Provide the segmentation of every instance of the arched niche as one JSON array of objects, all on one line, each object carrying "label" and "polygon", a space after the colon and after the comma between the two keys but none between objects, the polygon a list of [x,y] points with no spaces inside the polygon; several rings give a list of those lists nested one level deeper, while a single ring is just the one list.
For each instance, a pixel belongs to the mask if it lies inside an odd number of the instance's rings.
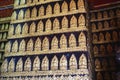
[{"label": "arched niche", "polygon": [[104,72],[104,79],[106,80],[110,80],[110,75],[107,71],[105,74]]},{"label": "arched niche", "polygon": [[16,27],[15,33],[16,35],[20,35],[21,33],[21,25],[19,23]]},{"label": "arched niche", "polygon": [[87,69],[87,59],[85,55],[86,54],[82,54],[79,59],[79,69]]},{"label": "arched niche", "polygon": [[62,20],[62,29],[67,29],[68,27],[68,21],[67,17],[64,16]]},{"label": "arched niche", "polygon": [[100,19],[102,19],[102,12],[98,12],[97,14],[97,18]]},{"label": "arched niche", "polygon": [[76,4],[74,0],[71,0],[70,3],[70,11],[76,10]]},{"label": "arched niche", "polygon": [[54,36],[52,40],[51,47],[52,50],[54,50],[58,49],[58,40],[56,36]]},{"label": "arched niche", "polygon": [[95,46],[93,47],[94,55],[98,54],[99,50],[97,46]]},{"label": "arched niche", "polygon": [[18,42],[19,41],[15,40],[12,46],[12,52],[17,52],[18,50]]},{"label": "arched niche", "polygon": [[113,52],[113,48],[112,45],[108,44],[107,47],[107,51],[108,53],[112,53]]},{"label": "arched niche", "polygon": [[98,22],[98,29],[101,30],[103,29],[103,26],[102,22]]},{"label": "arched niche", "polygon": [[105,21],[104,24],[104,28],[109,28],[109,24],[108,21]]},{"label": "arched niche", "polygon": [[31,17],[32,18],[38,17],[37,16],[37,10],[35,6],[32,10]]},{"label": "arched niche", "polygon": [[59,30],[60,28],[60,24],[58,19],[56,17],[53,22],[53,30]]},{"label": "arched niche", "polygon": [[49,4],[46,9],[46,15],[51,15],[52,13],[52,6]]},{"label": "arched niche", "polygon": [[33,41],[34,40],[30,39],[27,44],[27,51],[33,51]]},{"label": "arched niche", "polygon": [[27,5],[28,4],[31,4],[32,2],[32,0],[26,0]]},{"label": "arched niche", "polygon": [[14,72],[15,64],[14,59],[12,58],[9,63],[8,68],[8,72]]},{"label": "arched niche", "polygon": [[41,67],[43,71],[49,70],[49,61],[47,56],[45,56],[42,61]]},{"label": "arched niche", "polygon": [[117,9],[116,11],[116,15],[119,16],[120,16],[120,9]]},{"label": "arched niche", "polygon": [[26,43],[24,39],[20,42],[19,50],[20,52],[24,52],[25,51],[25,47]]},{"label": "arched niche", "polygon": [[111,27],[115,27],[116,26],[116,22],[113,18],[111,21],[110,19],[110,25]]},{"label": "arched niche", "polygon": [[110,10],[109,13],[110,17],[114,17],[115,16],[115,12],[112,10]]},{"label": "arched niche", "polygon": [[11,19],[12,21],[16,20],[17,16],[17,14],[15,10],[12,14]]},{"label": "arched niche", "polygon": [[45,15],[44,11],[44,9],[45,11],[44,6],[40,6],[38,15],[40,16],[44,16]]},{"label": "arched niche", "polygon": [[101,42],[105,40],[104,38],[104,34],[102,33],[100,33],[99,36],[99,41],[101,41]]},{"label": "arched niche", "polygon": [[70,70],[77,69],[77,62],[76,58],[74,54],[72,54],[69,61],[69,66]]},{"label": "arched niche", "polygon": [[98,41],[98,38],[97,34],[93,34],[93,41],[96,42]]},{"label": "arched niche", "polygon": [[61,59],[60,60],[60,70],[67,70],[67,59],[65,55],[62,55]]},{"label": "arched niche", "polygon": [[76,28],[77,26],[77,20],[75,16],[73,15],[70,21],[70,28]]},{"label": "arched niche", "polygon": [[8,63],[7,59],[5,59],[2,64],[1,67],[1,72],[3,73],[8,71]]},{"label": "arched niche", "polygon": [[35,42],[35,45],[34,50],[37,51],[41,51],[41,42],[40,38],[37,38]]},{"label": "arched niche", "polygon": [[28,8],[25,12],[25,19],[29,19],[30,17],[30,9]]},{"label": "arched niche", "polygon": [[32,22],[30,26],[29,34],[30,32],[30,34],[35,33],[36,27],[36,26],[35,22]]},{"label": "arched niche", "polygon": [[51,70],[58,70],[58,60],[57,56],[55,56],[52,58],[51,65]]},{"label": "arched niche", "polygon": [[86,11],[85,8],[84,0],[78,0],[77,4],[79,12],[80,11]]},{"label": "arched niche", "polygon": [[45,31],[47,32],[51,31],[52,25],[52,23],[50,19],[49,18],[46,22],[45,27]]},{"label": "arched niche", "polygon": [[112,36],[113,41],[119,41],[118,35],[117,31],[113,31]]},{"label": "arched niche", "polygon": [[67,40],[65,35],[63,33],[60,39],[60,48],[63,49],[67,48]]},{"label": "arched niche", "polygon": [[2,34],[0,34],[0,39],[2,39]]},{"label": "arched niche", "polygon": [[96,30],[97,28],[95,23],[92,23],[91,26],[92,26],[92,30]]},{"label": "arched niche", "polygon": [[59,3],[56,3],[54,6],[54,14],[59,14],[60,12],[60,7]]},{"label": "arched niche", "polygon": [[101,63],[99,59],[96,59],[95,62],[95,68],[97,69],[101,69],[102,68]]},{"label": "arched niche", "polygon": [[94,20],[96,19],[96,17],[95,13],[91,13],[91,19]]},{"label": "arched niche", "polygon": [[111,36],[109,32],[106,32],[105,39],[106,37],[106,41],[111,41]]},{"label": "arched niche", "polygon": [[11,49],[11,45],[10,41],[6,43],[5,48],[5,53],[9,53]]},{"label": "arched niche", "polygon": [[106,11],[103,12],[103,17],[106,18],[108,18],[108,12]]},{"label": "arched niche", "polygon": [[69,38],[69,47],[73,48],[76,47],[76,39],[74,35],[75,34],[71,34]]},{"label": "arched niche", "polygon": [[14,33],[14,26],[12,25],[10,25],[8,33],[8,36],[12,36]]},{"label": "arched niche", "polygon": [[1,48],[3,50],[5,46],[5,43],[3,41],[0,46],[0,50]]},{"label": "arched niche", "polygon": [[33,71],[37,71],[40,70],[40,60],[38,56],[34,59],[33,66]]},{"label": "arched niche", "polygon": [[25,62],[24,67],[24,71],[31,71],[31,61],[29,57],[28,57]]},{"label": "arched niche", "polygon": [[14,0],[14,6],[18,6],[19,5],[19,1],[21,0]]},{"label": "arched niche", "polygon": [[28,24],[26,22],[23,26],[22,31],[23,36],[24,34],[28,34]]},{"label": "arched niche", "polygon": [[36,3],[40,0],[33,0],[33,3]]},{"label": "arched niche", "polygon": [[37,32],[40,33],[38,32],[43,32],[44,26],[44,24],[41,19],[38,23],[37,28]]},{"label": "arched niche", "polygon": [[7,37],[7,33],[3,33],[3,38],[1,39],[6,39]]},{"label": "arched niche", "polygon": [[17,63],[16,66],[16,72],[22,72],[23,70],[23,62],[22,58],[20,58]]},{"label": "arched niche", "polygon": [[20,1],[20,5],[24,5],[26,0],[17,0]]},{"label": "arched niche", "polygon": [[84,27],[85,25],[85,18],[83,14],[82,13],[79,17],[78,22],[79,27]]},{"label": "arched niche", "polygon": [[106,50],[104,45],[100,45],[100,51],[101,53],[105,53]]},{"label": "arched niche", "polygon": [[103,80],[103,77],[101,73],[99,71],[97,74],[97,79],[95,80]]},{"label": "arched niche", "polygon": [[108,63],[106,59],[103,59],[102,62],[102,67],[105,71],[108,67]]},{"label": "arched niche", "polygon": [[18,20],[20,20],[24,18],[24,11],[21,9],[18,14]]},{"label": "arched niche", "polygon": [[42,50],[49,50],[49,41],[47,37],[46,36],[43,40],[42,45]]},{"label": "arched niche", "polygon": [[68,5],[66,1],[65,0],[62,4],[62,11],[63,13],[67,13],[68,11]]}]

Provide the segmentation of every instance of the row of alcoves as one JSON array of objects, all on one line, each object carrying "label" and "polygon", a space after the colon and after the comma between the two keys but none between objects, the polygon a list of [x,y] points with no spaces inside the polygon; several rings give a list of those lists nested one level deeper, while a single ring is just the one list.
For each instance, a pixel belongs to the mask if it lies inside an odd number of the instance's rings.
[{"label": "row of alcoves", "polygon": [[6,30],[10,29],[9,28],[9,23],[5,23],[7,24],[0,24],[0,29],[1,31]]}]

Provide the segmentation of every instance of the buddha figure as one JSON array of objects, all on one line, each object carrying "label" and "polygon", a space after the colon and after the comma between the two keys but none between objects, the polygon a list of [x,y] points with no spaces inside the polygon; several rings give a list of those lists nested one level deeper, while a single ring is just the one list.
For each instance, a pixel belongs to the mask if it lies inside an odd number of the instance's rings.
[{"label": "buddha figure", "polygon": [[60,70],[67,70],[67,60],[65,55],[63,55],[60,60]]},{"label": "buddha figure", "polygon": [[28,34],[28,24],[26,23],[23,25],[22,32],[23,35]]},{"label": "buddha figure", "polygon": [[53,22],[53,30],[55,30],[55,31],[60,29],[60,24],[58,19],[56,17]]},{"label": "buddha figure", "polygon": [[41,19],[38,23],[37,27],[37,31],[38,33],[43,32],[44,26],[43,22],[42,21]]},{"label": "buddha figure", "polygon": [[32,18],[38,17],[37,16],[37,10],[35,6],[32,10],[31,17]]},{"label": "buddha figure", "polygon": [[23,63],[22,58],[20,58],[17,63],[16,66],[16,72],[22,72],[23,68]]},{"label": "buddha figure", "polygon": [[52,25],[52,23],[50,19],[49,18],[46,22],[45,27],[45,31],[47,32],[51,31]]},{"label": "buddha figure", "polygon": [[33,3],[37,3],[39,1],[37,0],[33,0]]},{"label": "buddha figure", "polygon": [[62,12],[64,13],[68,12],[68,5],[66,1],[65,0],[62,4]]},{"label": "buddha figure", "polygon": [[37,51],[41,51],[41,42],[40,38],[37,38],[35,42],[35,45],[34,50]]},{"label": "buddha figure", "polygon": [[5,59],[2,64],[1,67],[1,72],[3,73],[8,71],[8,63],[7,59]]},{"label": "buddha figure", "polygon": [[100,12],[98,12],[97,17],[98,15],[98,19],[102,19],[102,13]]},{"label": "buddha figure", "polygon": [[99,35],[99,41],[102,42],[104,41],[104,35],[105,34],[101,33]]},{"label": "buddha figure", "polygon": [[103,54],[104,55],[106,51],[106,50],[104,45],[100,45],[100,50],[101,54]]},{"label": "buddha figure", "polygon": [[102,67],[105,71],[108,67],[108,63],[106,59],[103,59],[102,62]]},{"label": "buddha figure", "polygon": [[46,15],[52,15],[52,9],[51,5],[48,5],[46,9]]},{"label": "buddha figure", "polygon": [[14,0],[14,6],[18,6],[19,5],[19,1],[21,0]]},{"label": "buddha figure", "polygon": [[98,41],[98,36],[95,34],[93,34],[93,41],[96,42]]},{"label": "buddha figure", "polygon": [[99,51],[97,46],[94,46],[93,51],[94,49],[94,53],[95,55],[98,54]]},{"label": "buddha figure", "polygon": [[51,45],[51,49],[54,50],[58,49],[58,40],[56,36],[54,37],[53,37]]},{"label": "buddha figure", "polygon": [[71,34],[69,38],[69,47],[73,48],[76,47],[76,39],[74,35],[75,34]]},{"label": "buddha figure", "polygon": [[66,49],[67,47],[67,40],[65,35],[63,33],[60,39],[60,48],[62,49]]},{"label": "buddha figure", "polygon": [[77,20],[75,16],[73,15],[70,21],[70,28],[76,28],[77,26]]},{"label": "buddha figure", "polygon": [[30,9],[28,8],[25,12],[25,19],[29,19],[30,17]]},{"label": "buddha figure", "polygon": [[24,38],[20,43],[19,50],[20,52],[24,52],[25,50],[25,46],[26,44]]},{"label": "buddha figure", "polygon": [[29,57],[28,57],[25,62],[24,67],[24,71],[31,71],[31,61]]},{"label": "buddha figure", "polygon": [[84,12],[82,11],[86,11],[85,8],[84,0],[78,0],[77,4],[78,8],[78,10]]},{"label": "buddha figure", "polygon": [[107,42],[108,41],[109,42],[111,40],[111,36],[109,32],[107,32],[105,36]]},{"label": "buddha figure", "polygon": [[76,4],[74,0],[71,0],[70,5],[70,11],[76,10]]},{"label": "buddha figure", "polygon": [[109,13],[110,17],[114,17],[115,15],[114,11],[112,10],[111,9]]},{"label": "buddha figure", "polygon": [[35,33],[36,27],[36,26],[35,22],[32,22],[30,26],[29,34],[30,33],[31,34]]},{"label": "buddha figure", "polygon": [[103,13],[103,17],[106,18],[108,18],[108,14],[107,11],[104,11]]},{"label": "buddha figure", "polygon": [[107,52],[111,54],[113,51],[112,45],[108,44],[107,47]]},{"label": "buddha figure", "polygon": [[14,64],[14,59],[12,58],[9,63],[8,68],[9,73],[10,72],[14,72],[15,62]]},{"label": "buddha figure", "polygon": [[112,27],[116,27],[116,22],[113,18],[111,21],[110,19],[110,26]]},{"label": "buddha figure", "polygon": [[11,19],[13,21],[15,21],[17,16],[17,14],[15,10],[12,14]]},{"label": "buddha figure", "polygon": [[27,5],[28,4],[31,4],[32,2],[32,0],[26,0]]},{"label": "buddha figure", "polygon": [[45,11],[44,6],[40,6],[38,15],[40,16],[44,16],[45,15],[44,11],[44,9]]},{"label": "buddha figure", "polygon": [[34,40],[30,39],[27,44],[27,51],[33,51],[33,41]]},{"label": "buddha figure", "polygon": [[79,27],[84,28],[85,26],[85,18],[83,14],[82,13],[79,17],[78,22]]},{"label": "buddha figure", "polygon": [[38,56],[34,59],[33,66],[33,71],[38,71],[40,68],[40,60]]},{"label": "buddha figure", "polygon": [[114,41],[118,41],[119,40],[118,37],[118,33],[115,31],[114,30],[112,34],[113,40]]},{"label": "buddha figure", "polygon": [[3,50],[5,46],[4,42],[2,42],[0,46],[0,50],[1,48]]},{"label": "buddha figure", "polygon": [[96,17],[95,13],[91,13],[91,19],[94,20],[96,19]]},{"label": "buddha figure", "polygon": [[46,36],[43,40],[42,45],[42,50],[49,50],[49,41],[47,37]]},{"label": "buddha figure", "polygon": [[95,62],[95,68],[97,69],[101,69],[102,67],[99,59],[96,59]]},{"label": "buddha figure", "polygon": [[18,16],[18,20],[20,20],[24,18],[24,11],[21,9],[19,12]]},{"label": "buddha figure", "polygon": [[41,67],[43,71],[49,70],[49,61],[47,56],[45,56],[42,61]]},{"label": "buddha figure", "polygon": [[97,80],[103,80],[103,77],[101,73],[99,71],[97,74]]},{"label": "buddha figure", "polygon": [[18,42],[19,41],[15,40],[12,46],[12,52],[17,52],[18,50]]},{"label": "buddha figure", "polygon": [[15,33],[16,35],[20,35],[21,33],[21,25],[19,23],[16,28]]},{"label": "buddha figure", "polygon": [[67,29],[68,27],[68,21],[67,17],[64,16],[62,20],[62,29]]},{"label": "buddha figure", "polygon": [[116,11],[116,15],[119,16],[120,16],[120,9],[117,9]]},{"label": "buddha figure", "polygon": [[104,28],[109,28],[109,24],[108,21],[105,21],[104,24]]},{"label": "buddha figure", "polygon": [[60,7],[59,3],[56,3],[54,7],[54,14],[59,14],[60,12]]},{"label": "buddha figure", "polygon": [[5,47],[5,53],[9,53],[11,49],[11,45],[10,41],[8,42],[7,43]]},{"label": "buddha figure", "polygon": [[[20,5],[24,5],[25,4],[25,0],[21,0],[20,3]],[[19,1],[20,0],[18,0],[18,1]]]},{"label": "buddha figure", "polygon": [[79,59],[79,68],[82,69],[87,69],[87,59],[85,55],[86,54],[82,54]]},{"label": "buddha figure", "polygon": [[101,30],[103,29],[103,26],[101,22],[98,22],[98,29]]},{"label": "buddha figure", "polygon": [[3,35],[3,39],[6,39],[7,37],[7,33],[4,33]]},{"label": "buddha figure", "polygon": [[58,60],[57,56],[55,56],[52,58],[51,65],[51,70],[58,70]]},{"label": "buddha figure", "polygon": [[76,69],[77,69],[77,62],[76,58],[74,54],[72,54],[72,56],[70,58],[69,63],[69,67],[71,70]]},{"label": "buddha figure", "polygon": [[8,36],[11,37],[14,33],[14,26],[12,24],[9,28]]}]

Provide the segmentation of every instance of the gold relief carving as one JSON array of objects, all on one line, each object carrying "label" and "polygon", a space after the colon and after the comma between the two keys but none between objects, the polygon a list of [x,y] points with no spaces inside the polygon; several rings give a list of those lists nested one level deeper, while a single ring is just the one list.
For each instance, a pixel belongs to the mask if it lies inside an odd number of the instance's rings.
[{"label": "gold relief carving", "polygon": [[38,71],[40,68],[40,60],[38,56],[34,59],[33,66],[33,71]]},{"label": "gold relief carving", "polygon": [[108,63],[105,58],[104,60],[103,58],[102,65],[102,67],[105,71],[108,67]]},{"label": "gold relief carving", "polygon": [[95,23],[91,23],[93,24],[90,26],[92,26],[92,30],[96,30],[97,28]]},{"label": "gold relief carving", "polygon": [[33,0],[33,3],[37,3],[39,1],[37,0]]},{"label": "gold relief carving", "polygon": [[22,34],[28,34],[28,24],[26,22],[23,26],[22,30]]},{"label": "gold relief carving", "polygon": [[65,55],[63,55],[60,60],[60,70],[67,70],[67,60]]},{"label": "gold relief carving", "polygon": [[9,24],[6,24],[5,29],[6,30],[10,29],[9,28]]},{"label": "gold relief carving", "polygon": [[118,33],[115,31],[113,31],[112,35],[113,41],[119,41],[118,37]]},{"label": "gold relief carving", "polygon": [[93,34],[93,41],[96,42],[98,41],[98,36],[95,34]]},{"label": "gold relief carving", "polygon": [[19,51],[20,51],[24,52],[25,50],[25,40],[24,39],[20,42]]},{"label": "gold relief carving", "polygon": [[35,33],[36,26],[35,22],[32,22],[30,26],[30,30],[29,33],[31,34]]},{"label": "gold relief carving", "polygon": [[37,16],[37,10],[35,6],[32,10],[31,17],[34,18]]},{"label": "gold relief carving", "polygon": [[113,51],[112,45],[108,44],[107,47],[107,52],[112,53]]},{"label": "gold relief carving", "polygon": [[77,62],[76,58],[74,54],[73,53],[69,61],[69,66],[71,70],[76,69],[77,69]]},{"label": "gold relief carving", "polygon": [[101,33],[99,35],[99,41],[102,41],[100,42],[104,41],[104,35],[105,34]]},{"label": "gold relief carving", "polygon": [[8,42],[7,43],[5,47],[5,53],[9,53],[11,49],[11,45],[10,41]]},{"label": "gold relief carving", "polygon": [[7,72],[8,70],[8,63],[7,59],[5,59],[2,64],[1,67],[1,72]]},{"label": "gold relief carving", "polygon": [[71,34],[69,38],[69,47],[73,48],[76,47],[76,39],[74,35],[75,34]]},{"label": "gold relief carving", "polygon": [[71,0],[70,5],[70,11],[75,10],[76,10],[76,4],[74,0]]},{"label": "gold relief carving", "polygon": [[70,21],[70,28],[76,28],[77,26],[77,20],[75,16],[73,15]]},{"label": "gold relief carving", "polygon": [[40,20],[37,26],[37,32],[40,32],[38,33],[43,32],[44,26],[43,22],[41,21]]},{"label": "gold relief carving", "polygon": [[97,46],[94,46],[93,51],[94,49],[94,53],[95,55],[98,54],[99,51]]},{"label": "gold relief carving", "polygon": [[22,10],[20,10],[18,16],[18,20],[19,20],[23,19],[24,15],[24,11]]},{"label": "gold relief carving", "polygon": [[112,10],[111,9],[109,13],[110,17],[114,17],[115,15],[114,11]]},{"label": "gold relief carving", "polygon": [[41,66],[42,70],[47,71],[45,70],[49,70],[49,61],[47,56],[45,56],[42,61],[42,62]]},{"label": "gold relief carving", "polygon": [[51,49],[54,50],[58,49],[58,40],[56,36],[54,37],[53,37],[51,45]]},{"label": "gold relief carving", "polygon": [[19,1],[21,0],[14,0],[14,6],[18,6],[19,5]]},{"label": "gold relief carving", "polygon": [[62,20],[62,29],[67,29],[68,27],[68,21],[67,17],[64,16]]},{"label": "gold relief carving", "polygon": [[21,25],[19,23],[16,28],[15,33],[16,35],[20,35],[21,33]]},{"label": "gold relief carving", "polygon": [[46,36],[43,40],[42,46],[42,50],[49,50],[49,41],[47,37]]},{"label": "gold relief carving", "polygon": [[0,46],[0,49],[4,49],[5,44],[2,42]]},{"label": "gold relief carving", "polygon": [[84,0],[78,0],[77,4],[78,6],[78,10],[83,11],[85,11],[85,7]]},{"label": "gold relief carving", "polygon": [[109,24],[108,21],[105,21],[104,24],[104,28],[109,28]]},{"label": "gold relief carving", "polygon": [[52,58],[51,65],[51,70],[58,70],[58,60],[57,56],[55,56]]},{"label": "gold relief carving", "polygon": [[30,17],[30,9],[28,8],[25,12],[25,19],[29,19]]},{"label": "gold relief carving", "polygon": [[100,12],[98,12],[97,17],[98,15],[98,19],[102,19],[102,13]]},{"label": "gold relief carving", "polygon": [[98,22],[98,29],[101,30],[103,29],[103,26],[101,22]]},{"label": "gold relief carving", "polygon": [[9,63],[8,70],[10,72],[14,72],[15,62],[14,64],[14,59],[12,58]]},{"label": "gold relief carving", "polygon": [[103,17],[106,18],[108,18],[108,14],[107,11],[104,11],[103,13]]},{"label": "gold relief carving", "polygon": [[106,80],[110,80],[110,74],[106,72],[104,75],[104,79]]},{"label": "gold relief carving", "polygon": [[28,4],[31,4],[32,2],[32,0],[26,0],[27,5]]},{"label": "gold relief carving", "polygon": [[50,19],[49,18],[46,22],[45,27],[45,31],[47,32],[51,31],[52,23]]},{"label": "gold relief carving", "polygon": [[68,5],[66,1],[65,0],[62,4],[62,12],[66,12],[64,13],[68,12]]},{"label": "gold relief carving", "polygon": [[117,9],[116,11],[116,15],[119,16],[120,16],[120,9]]},{"label": "gold relief carving", "polygon": [[35,49],[33,50],[37,51],[41,51],[41,42],[40,38],[37,38],[36,42],[35,40]]},{"label": "gold relief carving", "polygon": [[33,51],[33,41],[34,40],[30,39],[27,44],[27,51]]},{"label": "gold relief carving", "polygon": [[97,80],[103,80],[103,77],[101,73],[99,71],[97,74]]},{"label": "gold relief carving", "polygon": [[17,52],[18,50],[18,43],[16,39],[12,46],[12,52]]},{"label": "gold relief carving", "polygon": [[3,39],[6,39],[7,37],[7,33],[4,33],[3,35]]},{"label": "gold relief carving", "polygon": [[11,19],[12,21],[16,20],[17,14],[15,10],[12,14]]},{"label": "gold relief carving", "polygon": [[91,13],[91,19],[94,20],[96,19],[96,17],[95,13]]},{"label": "gold relief carving", "polygon": [[24,71],[31,71],[31,61],[29,57],[28,57],[25,62],[24,67]]},{"label": "gold relief carving", "polygon": [[48,5],[46,9],[46,15],[51,15],[52,13],[52,9],[51,5]]},{"label": "gold relief carving", "polygon": [[59,30],[60,28],[60,24],[58,19],[56,17],[55,20],[53,22],[53,30]]},{"label": "gold relief carving", "polygon": [[23,63],[22,58],[20,58],[17,63],[16,66],[16,71],[18,72],[22,72],[23,68]]},{"label": "gold relief carving", "polygon": [[5,28],[5,25],[3,23],[1,29],[2,30],[6,29]]},{"label": "gold relief carving", "polygon": [[117,26],[116,25],[115,19],[114,21],[113,18],[110,22],[110,26],[113,27]]},{"label": "gold relief carving", "polygon": [[100,45],[100,52],[104,54],[106,50],[104,45]]},{"label": "gold relief carving", "polygon": [[101,69],[102,68],[101,63],[99,59],[96,59],[95,62],[95,68],[97,69]]},{"label": "gold relief carving", "polygon": [[82,13],[79,17],[78,23],[79,27],[81,27],[85,26],[85,18],[83,14]]},{"label": "gold relief carving", "polygon": [[85,55],[86,54],[82,54],[79,59],[79,69],[87,69],[87,59]]},{"label": "gold relief carving", "polygon": [[24,5],[25,4],[25,0],[17,0],[20,1],[20,5]]},{"label": "gold relief carving", "polygon": [[39,0],[41,3],[45,1],[46,0]]},{"label": "gold relief carving", "polygon": [[56,3],[54,7],[54,14],[56,14],[60,13],[60,7],[59,3]]},{"label": "gold relief carving", "polygon": [[109,32],[107,32],[105,37],[106,39],[106,41],[110,41],[111,40],[111,36]]},{"label": "gold relief carving", "polygon": [[44,9],[45,11],[44,6],[42,6],[39,8],[39,12],[38,15],[40,16],[44,16]]},{"label": "gold relief carving", "polygon": [[65,35],[63,33],[60,39],[60,48],[62,49],[66,49],[67,47],[67,40]]}]

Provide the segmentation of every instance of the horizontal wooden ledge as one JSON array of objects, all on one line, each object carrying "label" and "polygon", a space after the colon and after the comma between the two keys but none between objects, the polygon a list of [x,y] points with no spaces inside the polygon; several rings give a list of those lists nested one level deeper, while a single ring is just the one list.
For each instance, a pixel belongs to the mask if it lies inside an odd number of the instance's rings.
[{"label": "horizontal wooden ledge", "polygon": [[5,50],[0,49],[0,52],[4,52]]},{"label": "horizontal wooden ledge", "polygon": [[86,26],[81,27],[83,26],[79,27],[77,27],[73,28],[63,29],[53,30],[46,32],[37,32],[33,33],[25,34],[16,35],[8,36],[8,39],[14,39],[19,38],[32,37],[40,36],[47,35],[55,34],[62,33],[72,32],[81,31],[88,31],[88,28],[87,30]]},{"label": "horizontal wooden ledge", "polygon": [[61,1],[63,0],[47,0],[49,1],[38,2],[36,3],[26,4],[14,6],[14,9],[18,9],[22,8],[31,7],[37,5],[35,6],[44,4],[54,2],[58,1],[56,2]]},{"label": "horizontal wooden ledge", "polygon": [[19,72],[11,72],[1,73],[1,78],[2,76],[7,77],[11,77],[24,76],[41,76],[54,75],[67,75],[80,74],[87,74],[88,76],[89,72],[88,69],[77,69],[73,70],[56,70],[50,71],[52,70],[48,71],[31,71],[27,72],[29,71]]},{"label": "horizontal wooden ledge", "polygon": [[58,54],[66,52],[74,52],[78,51],[85,52],[88,50],[86,49],[81,49],[81,47],[75,47],[73,48],[64,48],[58,49],[52,50],[54,49],[49,50],[35,51],[31,51],[19,52],[15,52],[5,53],[4,57],[5,56],[6,57],[15,56],[19,56],[32,55],[45,54]]},{"label": "horizontal wooden ledge", "polygon": [[4,39],[0,40],[0,42],[4,42],[9,41],[7,39]]},{"label": "horizontal wooden ledge", "polygon": [[19,23],[31,21],[37,21],[35,20],[45,19],[53,17],[58,17],[62,16],[73,15],[78,13],[82,13],[80,14],[85,13],[87,12],[85,11],[73,10],[75,11],[68,11],[67,13],[65,12],[66,13],[62,12],[58,14],[54,14],[41,16],[37,16],[33,18],[25,19],[19,20],[11,21],[11,24]]},{"label": "horizontal wooden ledge", "polygon": [[111,53],[103,54],[97,53],[99,54],[94,54],[94,57],[114,57],[116,55]]},{"label": "horizontal wooden ledge", "polygon": [[115,41],[112,40],[108,41],[94,41],[91,43],[96,44],[100,44],[109,43],[113,43],[118,42],[120,41]]},{"label": "horizontal wooden ledge", "polygon": [[96,72],[101,71],[115,71],[117,69],[115,68],[108,68],[106,69],[95,69],[95,71],[98,71]]},{"label": "horizontal wooden ledge", "polygon": [[0,33],[7,32],[10,30],[0,30]]}]

